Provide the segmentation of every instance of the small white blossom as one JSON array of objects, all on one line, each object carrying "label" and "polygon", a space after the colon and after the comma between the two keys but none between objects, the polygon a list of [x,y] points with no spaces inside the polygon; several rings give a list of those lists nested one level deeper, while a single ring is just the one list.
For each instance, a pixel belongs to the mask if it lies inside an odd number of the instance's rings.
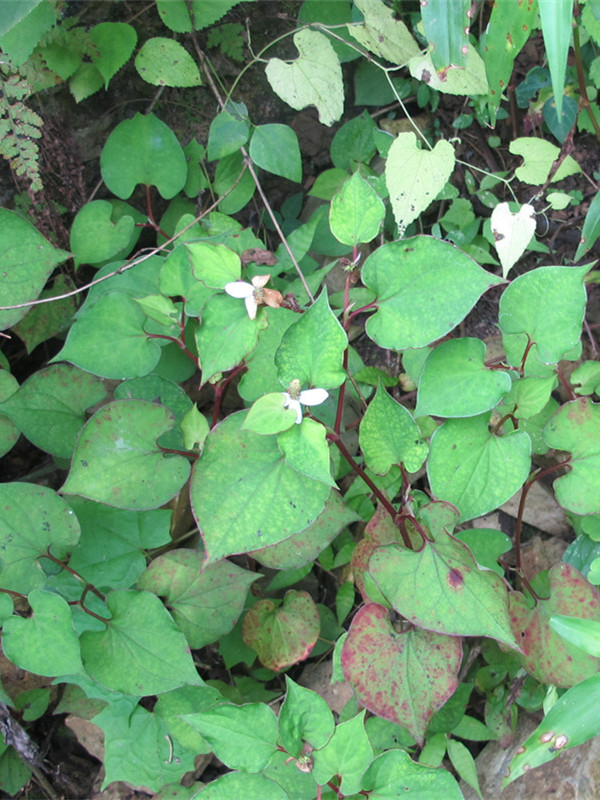
[{"label": "small white blossom", "polygon": [[251,279],[251,283],[240,281],[229,282],[223,287],[226,293],[235,298],[244,299],[249,318],[255,320],[259,303],[266,302],[265,296],[265,292],[264,288],[270,277],[269,275],[257,275]]},{"label": "small white blossom", "polygon": [[284,407],[293,409],[296,413],[296,424],[301,424],[303,415],[301,405],[306,405],[310,406],[322,404],[329,396],[327,391],[321,388],[311,389],[300,391],[300,382],[294,379],[289,386],[287,392],[284,392]]}]

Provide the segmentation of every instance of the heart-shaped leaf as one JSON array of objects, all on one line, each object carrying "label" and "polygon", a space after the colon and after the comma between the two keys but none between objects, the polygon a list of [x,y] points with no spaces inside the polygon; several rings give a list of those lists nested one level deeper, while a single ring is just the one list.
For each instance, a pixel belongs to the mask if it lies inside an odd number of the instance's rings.
[{"label": "heart-shaped leaf", "polygon": [[[32,224],[15,212],[0,207],[0,252],[2,252],[2,270],[0,274],[0,306],[16,305],[37,299],[48,278],[56,266],[68,258],[68,253],[54,248],[35,228]],[[25,316],[30,307],[26,307],[0,311],[0,331],[9,328]]]},{"label": "heart-shaped leaf", "polygon": [[569,463],[570,472],[554,481],[554,488],[558,502],[565,508],[581,515],[600,513],[600,405],[592,402],[588,396],[562,405],[543,430],[544,439],[550,447],[571,452],[572,457]]},{"label": "heart-shaped leaf", "polygon": [[113,219],[114,211],[113,205],[107,201],[97,200],[84,205],[77,214],[72,225],[70,235],[70,246],[75,258],[75,265],[78,266],[83,263],[99,264],[111,259],[116,259],[127,254],[136,241],[139,235],[139,229],[135,229],[135,221],[132,216],[123,215],[118,220]]},{"label": "heart-shaped leaf", "polygon": [[330,486],[305,476],[289,466],[277,443],[276,438],[241,430],[245,415],[245,411],[230,416],[211,431],[206,440],[202,456],[194,466],[191,489],[193,511],[204,539],[208,564],[230,554],[250,551],[282,541],[308,527],[322,511],[330,491]]},{"label": "heart-shaped leaf", "polygon": [[560,636],[549,623],[551,616],[559,614],[597,620],[600,614],[600,594],[571,564],[560,563],[549,569],[550,597],[538,600],[532,609],[520,592],[513,592],[508,596],[512,630],[523,652],[520,658],[523,665],[532,676],[544,684],[554,684],[560,687],[571,687],[598,672],[600,665],[600,659],[586,653]]},{"label": "heart-shaped leaf", "polygon": [[2,552],[0,567],[0,584],[2,588],[26,594],[33,589],[43,587],[46,583],[46,577],[39,559],[50,549],[55,558],[64,560],[78,543],[80,535],[80,526],[74,513],[64,500],[49,488],[27,483],[12,482],[0,484],[0,506],[2,510],[0,517],[0,548]]},{"label": "heart-shaped leaf", "polygon": [[186,721],[201,733],[210,745],[217,757],[230,768],[255,773],[262,771],[267,765],[277,750],[277,719],[270,707],[262,703],[251,703],[239,706],[224,704],[198,714],[183,716]]},{"label": "heart-shaped leaf", "polygon": [[149,338],[143,327],[148,318],[134,300],[124,292],[100,296],[91,306],[81,310],[69,332],[65,345],[53,361],[69,361],[85,370],[101,377],[121,380],[145,375],[152,371],[160,359],[161,347],[157,339]]},{"label": "heart-shaped leaf", "polygon": [[[183,633],[179,630],[158,597],[148,591],[113,591],[107,596],[106,601],[111,617],[104,631],[85,631],[80,638],[82,660],[86,671],[95,681],[112,690],[140,697],[166,692],[186,684],[197,685],[203,683],[196,670]],[[119,653],[119,658],[114,658],[113,653]]]},{"label": "heart-shaped leaf", "polygon": [[249,586],[261,576],[256,573],[251,573],[232,563],[224,560],[203,569],[203,554],[197,551],[180,549],[156,558],[139,578],[138,587],[165,598],[167,606],[179,628],[185,635],[191,649],[199,649],[231,631],[243,609]]},{"label": "heart-shaped leaf", "polygon": [[[592,265],[588,264],[580,267],[539,267],[516,278],[507,288],[500,299],[499,322],[507,354],[512,365],[518,366],[529,340],[536,344],[537,359],[545,364],[556,364],[580,343],[581,330],[587,297],[583,280]],[[548,313],[550,307],[553,313]]]},{"label": "heart-shaped leaf", "polygon": [[[443,342],[429,353],[424,365],[419,381],[415,416],[468,417],[477,415],[496,407],[502,396],[511,389],[511,379],[508,372],[487,369],[485,365],[486,349],[485,344],[481,339],[461,338]],[[448,385],[452,385],[453,391],[447,392]]]},{"label": "heart-shaped leaf", "polygon": [[367,464],[376,474],[383,475],[388,473],[392,466],[402,464],[410,472],[415,472],[422,466],[428,451],[428,446],[422,439],[418,426],[409,411],[390,396],[381,383],[374,398],[369,405],[360,424],[359,441]]},{"label": "heart-shaped leaf", "polygon": [[93,416],[82,430],[75,449],[70,472],[62,489],[64,493],[79,494],[90,499],[120,508],[131,509],[147,509],[158,508],[177,494],[189,476],[190,468],[188,460],[181,456],[166,455],[156,444],[156,439],[163,433],[171,429],[175,417],[164,407],[144,400],[126,400],[114,402],[102,408]]},{"label": "heart-shaped leaf", "polygon": [[442,797],[446,800],[463,800],[464,796],[455,778],[446,769],[431,768],[412,760],[404,750],[390,749],[380,754],[370,765],[360,784],[373,800],[393,800],[408,792],[413,793],[414,797],[432,800]]},{"label": "heart-shaped leaf", "polygon": [[427,467],[431,488],[437,498],[451,503],[459,509],[462,521],[483,515],[510,499],[523,485],[531,469],[531,440],[525,431],[515,431],[500,437],[489,430],[490,413],[464,419],[448,419],[432,436]]},{"label": "heart-shaped leaf", "polygon": [[504,202],[496,205],[492,212],[491,219],[491,226],[496,250],[502,266],[502,274],[504,278],[525,251],[536,229],[536,223],[533,206],[526,204],[522,205],[517,212],[513,213],[508,203]]},{"label": "heart-shaped leaf", "polygon": [[[420,550],[410,550],[397,544],[390,544],[375,550],[369,561],[369,571],[383,593],[397,612],[418,626],[440,633],[459,636],[490,636],[512,647],[516,647],[510,628],[507,591],[501,579],[492,571],[479,569],[469,549],[447,532],[456,520],[456,511],[444,503],[432,503],[422,508],[423,522],[434,541],[427,540]],[[452,511],[451,522],[436,518]]]},{"label": "heart-shaped leaf", "polygon": [[187,177],[187,163],[182,147],[170,127],[152,114],[144,115],[137,113],[133,118],[124,120],[114,128],[103,148],[100,162],[102,177],[111,192],[122,199],[126,199],[130,197],[138,183],[156,186],[162,197],[169,199],[173,197],[184,187]]},{"label": "heart-shaped leaf", "polygon": [[[346,334],[330,308],[327,292],[323,291],[307,312],[288,328],[274,357],[279,379],[286,388],[294,380],[299,380],[302,385],[306,384],[327,389],[339,386],[346,378],[346,373],[342,366],[343,354],[348,344]],[[316,340],[320,342],[319,349],[312,346]]]},{"label": "heart-shaped leaf", "polygon": [[73,625],[73,617],[68,603],[59,595],[39,589],[35,589],[27,596],[33,612],[29,619],[14,615],[4,622],[2,634],[2,643],[4,654],[20,668],[39,675],[54,676],[73,674],[82,671],[83,667],[81,663],[79,641]]},{"label": "heart-shaped leaf", "polygon": [[319,614],[315,603],[307,592],[291,590],[286,593],[282,606],[277,606],[272,600],[260,600],[247,612],[242,629],[244,642],[255,650],[262,664],[269,669],[277,671],[307,658],[312,650],[318,638],[320,630]]},{"label": "heart-shaped leaf", "polygon": [[395,219],[401,236],[408,224],[417,218],[430,204],[443,189],[454,168],[455,160],[454,147],[446,140],[439,140],[432,150],[417,147],[416,133],[411,132],[399,133],[390,146],[385,169],[385,178]]},{"label": "heart-shaped leaf", "polygon": [[445,636],[418,628],[412,628],[403,632],[396,630],[390,620],[388,609],[373,602],[362,607],[355,616],[342,648],[341,663],[344,676],[354,689],[361,704],[378,716],[404,726],[418,742],[422,742],[426,728],[432,716],[452,695],[457,685],[457,675],[462,656],[462,645],[459,637]]},{"label": "heart-shaped leaf", "polygon": [[78,433],[85,421],[85,410],[99,402],[107,395],[102,382],[94,376],[68,364],[57,364],[35,372],[10,398],[0,405],[0,412],[10,418],[24,435],[36,446],[58,457],[70,458]]},{"label": "heart-shaped leaf", "polygon": [[316,692],[298,685],[286,675],[286,696],[279,715],[279,731],[283,745],[288,753],[297,758],[301,755],[304,743],[308,743],[312,748],[317,749],[325,745],[333,733],[335,725],[332,713],[326,701]]},{"label": "heart-shaped leaf", "polygon": [[355,246],[360,243],[370,242],[379,232],[385,213],[385,207],[382,200],[367,180],[366,181],[357,170],[342,186],[332,199],[330,208],[329,219],[331,231],[336,238],[344,244]]},{"label": "heart-shaped leaf", "polygon": [[362,272],[363,283],[377,294],[377,312],[367,320],[366,331],[369,337],[382,347],[401,350],[424,347],[452,330],[466,315],[486,290],[503,282],[501,278],[485,271],[467,254],[447,242],[427,236],[417,236],[400,241],[384,244],[366,259]]},{"label": "heart-shaped leaf", "polygon": [[327,37],[313,30],[306,29],[294,34],[293,40],[300,56],[290,64],[275,58],[270,59],[266,68],[266,76],[273,89],[287,104],[298,111],[312,104],[317,107],[320,122],[329,126],[339,119],[343,112],[344,93],[342,75],[339,59]]}]

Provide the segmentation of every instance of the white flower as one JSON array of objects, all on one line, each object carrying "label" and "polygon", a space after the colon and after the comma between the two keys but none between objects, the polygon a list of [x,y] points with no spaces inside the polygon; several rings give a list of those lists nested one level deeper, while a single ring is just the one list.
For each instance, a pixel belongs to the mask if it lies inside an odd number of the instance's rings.
[{"label": "white flower", "polygon": [[284,408],[292,408],[296,413],[296,424],[301,424],[303,415],[301,404],[310,406],[322,404],[329,396],[327,391],[321,388],[311,389],[300,391],[300,381],[294,379],[288,387],[288,391],[284,393]]},{"label": "white flower", "polygon": [[278,291],[264,288],[270,277],[269,275],[257,275],[251,279],[251,283],[240,281],[229,282],[223,287],[226,293],[235,298],[244,299],[249,318],[253,320],[256,318],[257,311],[259,303],[265,303],[273,307],[279,307],[282,297]]}]

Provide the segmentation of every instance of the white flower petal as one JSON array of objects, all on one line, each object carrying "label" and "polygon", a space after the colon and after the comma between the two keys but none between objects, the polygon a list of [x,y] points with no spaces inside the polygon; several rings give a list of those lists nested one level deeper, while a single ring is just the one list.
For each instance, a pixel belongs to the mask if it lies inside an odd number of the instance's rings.
[{"label": "white flower petal", "polygon": [[225,284],[224,288],[226,293],[235,298],[244,299],[252,296],[254,292],[254,287],[249,283],[242,281],[236,281]]},{"label": "white flower petal", "polygon": [[296,418],[295,423],[299,425],[302,421],[303,416],[300,401],[292,398],[287,392],[284,392],[284,407],[292,409],[296,412]]},{"label": "white flower petal", "polygon": [[270,275],[257,275],[251,279],[252,285],[256,288],[263,288],[270,279]]},{"label": "white flower petal", "polygon": [[321,388],[317,388],[313,389],[305,390],[300,393],[299,400],[302,403],[309,406],[318,405],[322,403],[327,399],[329,395],[327,391]]},{"label": "white flower petal", "polygon": [[258,306],[253,293],[252,295],[245,297],[245,303],[248,315],[251,320],[254,320],[256,317]]}]

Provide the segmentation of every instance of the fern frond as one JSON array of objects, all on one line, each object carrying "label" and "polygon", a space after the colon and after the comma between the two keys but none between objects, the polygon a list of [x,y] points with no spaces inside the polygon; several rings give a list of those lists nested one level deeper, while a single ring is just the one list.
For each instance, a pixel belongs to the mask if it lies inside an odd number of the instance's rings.
[{"label": "fern frond", "polygon": [[39,167],[39,149],[36,139],[41,138],[42,118],[22,101],[31,94],[31,88],[27,82],[16,70],[12,69],[10,63],[3,62],[0,71],[0,154],[10,162],[11,167],[17,176],[26,178],[29,182],[31,190],[35,192],[43,188]]}]

